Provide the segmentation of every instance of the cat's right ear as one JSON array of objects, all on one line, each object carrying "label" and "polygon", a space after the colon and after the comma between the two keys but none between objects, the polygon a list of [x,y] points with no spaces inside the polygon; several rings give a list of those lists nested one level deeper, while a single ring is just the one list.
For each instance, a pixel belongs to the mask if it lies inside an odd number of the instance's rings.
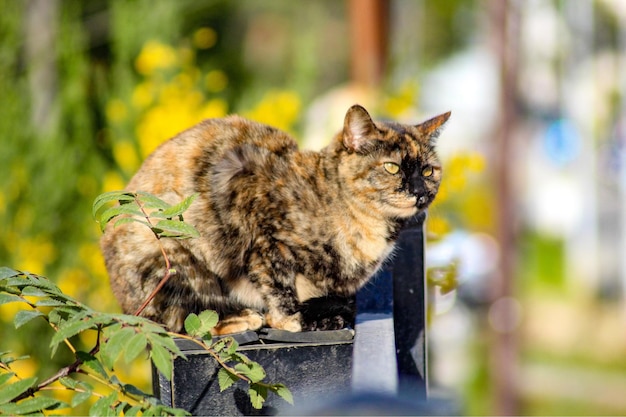
[{"label": "cat's right ear", "polygon": [[447,112],[432,118],[416,126],[422,135],[432,141],[438,137],[441,130],[451,115],[450,111]]},{"label": "cat's right ear", "polygon": [[357,152],[362,149],[368,141],[369,136],[373,134],[376,130],[376,127],[369,114],[361,105],[353,105],[347,112],[344,120],[343,137],[344,146],[350,151]]}]

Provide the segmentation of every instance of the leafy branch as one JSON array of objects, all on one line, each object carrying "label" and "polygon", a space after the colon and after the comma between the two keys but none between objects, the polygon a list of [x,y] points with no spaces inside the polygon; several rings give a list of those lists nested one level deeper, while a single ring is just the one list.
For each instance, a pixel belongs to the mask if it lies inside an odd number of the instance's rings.
[{"label": "leafy branch", "polygon": [[[25,303],[25,308],[17,312],[14,318],[14,326],[19,329],[34,319],[44,319],[54,331],[49,344],[52,357],[63,343],[74,354],[74,361],[39,383],[37,377],[21,378],[11,368],[12,363],[28,357],[12,358],[9,352],[0,352],[0,415],[21,415],[78,406],[93,397],[98,398],[88,411],[92,415],[187,415],[187,411],[163,405],[159,400],[130,384],[123,384],[114,373],[114,364],[122,359],[127,365],[146,352],[153,365],[167,378],[171,379],[173,358],[186,358],[174,341],[178,338],[193,341],[213,357],[221,367],[218,373],[218,380],[221,392],[240,380],[248,384],[251,403],[254,408],[261,408],[269,393],[274,393],[293,404],[292,394],[284,385],[264,382],[265,372],[261,366],[238,351],[238,344],[231,336],[214,340],[210,332],[218,321],[217,313],[210,311],[189,315],[184,322],[186,334],[170,333],[160,325],[139,315],[174,272],[161,242],[164,237],[181,239],[199,236],[198,232],[189,224],[184,223],[183,215],[197,196],[192,196],[173,206],[147,193],[112,192],[101,195],[94,202],[93,215],[100,213],[101,228],[114,219],[114,226],[130,222],[138,222],[150,228],[159,243],[167,271],[157,287],[133,315],[105,313],[94,310],[65,294],[52,282],[45,277],[4,267],[0,267],[0,305],[14,302]],[[87,351],[79,350],[73,338],[87,331],[96,331],[96,343]],[[41,393],[55,389],[64,389],[73,393],[70,404]],[[107,388],[104,395],[77,375],[82,375]],[[106,207],[111,202],[119,202],[118,206]]]},{"label": "leafy branch", "polygon": [[165,237],[181,239],[199,237],[198,231],[192,226],[184,222],[182,215],[190,206],[197,197],[197,193],[188,197],[178,204],[171,206],[162,200],[148,193],[142,192],[122,192],[114,191],[100,195],[95,201],[93,207],[92,214],[95,218],[99,211],[110,202],[118,201],[119,205],[108,208],[100,216],[99,222],[103,231],[108,222],[117,217],[114,227],[124,223],[137,222],[146,226],[152,231],[158,242],[166,267],[166,273],[152,292],[134,314],[139,316],[175,272],[172,268],[166,252],[160,241]]}]

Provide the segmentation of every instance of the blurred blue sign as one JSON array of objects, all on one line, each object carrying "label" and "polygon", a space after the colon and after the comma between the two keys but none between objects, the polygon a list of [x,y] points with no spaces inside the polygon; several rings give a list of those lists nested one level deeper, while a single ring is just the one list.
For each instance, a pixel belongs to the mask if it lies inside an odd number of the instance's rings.
[{"label": "blurred blue sign", "polygon": [[559,166],[563,166],[571,162],[577,158],[581,151],[581,138],[579,132],[571,121],[567,119],[558,119],[551,122],[546,129],[544,137],[544,149],[549,160]]}]

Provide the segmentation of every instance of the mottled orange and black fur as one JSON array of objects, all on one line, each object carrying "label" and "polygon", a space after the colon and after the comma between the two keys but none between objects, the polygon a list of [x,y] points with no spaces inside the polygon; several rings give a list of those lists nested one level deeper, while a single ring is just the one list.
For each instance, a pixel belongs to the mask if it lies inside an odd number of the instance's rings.
[{"label": "mottled orange and black fur", "polygon": [[[324,327],[318,323],[310,323],[302,312],[305,301],[317,297],[351,297],[374,273],[392,252],[397,235],[404,220],[425,209],[435,198],[441,178],[441,167],[434,149],[434,141],[449,112],[416,126],[393,123],[374,123],[365,109],[355,104],[347,113],[343,129],[329,146],[318,152],[298,150],[296,142],[285,132],[235,116],[206,120],[166,142],[150,155],[128,185],[127,190],[149,192],[173,204],[194,193],[200,194],[184,216],[185,221],[195,226],[202,237],[182,240],[161,239],[176,272],[142,314],[176,331],[181,330],[187,314],[208,309],[217,310],[223,318],[214,333],[228,333],[258,328],[264,325],[291,331]],[[152,291],[165,272],[165,265],[155,238],[147,227],[138,223],[127,223],[115,227],[109,223],[101,242],[114,293],[125,312],[133,312]]]}]

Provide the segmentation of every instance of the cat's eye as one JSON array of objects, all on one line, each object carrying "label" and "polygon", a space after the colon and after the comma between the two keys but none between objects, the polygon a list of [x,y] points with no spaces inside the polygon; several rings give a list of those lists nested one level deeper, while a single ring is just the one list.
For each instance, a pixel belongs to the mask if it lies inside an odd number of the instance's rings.
[{"label": "cat's eye", "polygon": [[384,169],[389,173],[392,174],[396,174],[399,172],[400,168],[400,166],[394,163],[390,162],[385,162],[383,165]]},{"label": "cat's eye", "polygon": [[427,166],[422,169],[421,173],[423,177],[430,177],[432,176],[434,172],[434,168],[431,166]]}]

